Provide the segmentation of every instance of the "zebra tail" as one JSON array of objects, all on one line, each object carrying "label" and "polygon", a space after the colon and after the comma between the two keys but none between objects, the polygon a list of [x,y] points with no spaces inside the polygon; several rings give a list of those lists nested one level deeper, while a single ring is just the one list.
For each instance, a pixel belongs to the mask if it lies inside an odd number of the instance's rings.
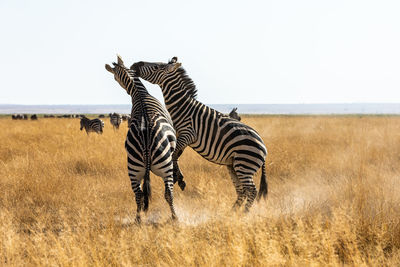
[{"label": "zebra tail", "polygon": [[149,198],[151,198],[151,192],[150,177],[149,170],[147,167],[146,169],[143,183],[143,187],[144,203],[144,211],[147,211],[149,206]]},{"label": "zebra tail", "polygon": [[268,191],[268,187],[266,179],[266,176],[265,161],[262,166],[262,172],[260,182],[260,189],[257,198],[258,202],[262,197],[265,199],[267,195]]}]

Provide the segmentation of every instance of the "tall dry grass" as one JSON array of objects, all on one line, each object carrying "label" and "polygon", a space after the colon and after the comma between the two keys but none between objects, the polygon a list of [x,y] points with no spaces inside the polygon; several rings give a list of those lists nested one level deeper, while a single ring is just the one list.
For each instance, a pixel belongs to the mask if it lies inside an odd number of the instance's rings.
[{"label": "tall dry grass", "polygon": [[[320,117],[248,116],[243,119],[261,134],[268,148],[267,166],[269,193],[267,201],[255,204],[249,214],[234,213],[230,210],[236,196],[226,169],[222,166],[214,165],[201,158],[190,149],[186,150],[181,159],[181,167],[188,185],[185,191],[175,188],[175,204],[179,222],[171,223],[169,208],[163,197],[163,185],[161,178],[152,176],[153,198],[143,224],[139,226],[134,223],[136,206],[126,170],[126,155],[124,149],[126,123],[115,133],[107,122],[103,136],[80,132],[78,119],[40,119],[36,121],[12,121],[9,117],[0,120],[0,265],[64,265],[68,266],[107,265],[212,265],[298,265],[400,265],[400,187],[399,174],[400,152],[400,117]],[[255,179],[259,183],[259,173]]]}]

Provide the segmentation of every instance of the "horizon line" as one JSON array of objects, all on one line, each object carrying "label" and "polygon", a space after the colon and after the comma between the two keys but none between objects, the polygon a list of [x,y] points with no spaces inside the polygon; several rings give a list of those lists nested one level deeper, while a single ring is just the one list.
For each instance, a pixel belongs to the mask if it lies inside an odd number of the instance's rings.
[{"label": "horizon line", "polygon": [[[381,104],[379,105],[386,104],[400,104],[400,102],[313,102],[309,103],[205,103],[205,105],[330,105],[351,104]],[[0,103],[0,106],[102,106],[125,105],[132,105],[130,104],[124,104],[120,103],[110,104],[13,104],[15,103],[11,104]]]}]

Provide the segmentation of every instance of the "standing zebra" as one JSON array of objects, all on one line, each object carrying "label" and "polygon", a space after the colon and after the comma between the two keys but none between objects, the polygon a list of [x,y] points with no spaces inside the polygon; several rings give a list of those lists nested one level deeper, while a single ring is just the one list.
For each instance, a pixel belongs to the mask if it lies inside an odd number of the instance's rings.
[{"label": "standing zebra", "polygon": [[[176,145],[176,137],[171,118],[166,110],[160,102],[148,93],[146,89],[134,72],[126,68],[123,63],[122,59],[118,56],[118,63],[113,63],[114,68],[107,64],[106,69],[114,75],[114,79],[121,85],[132,98],[132,106],[130,123],[125,144],[128,158],[128,172],[130,179],[132,188],[135,195],[137,206],[137,214],[136,219],[140,223],[140,212],[144,203],[143,211],[147,211],[148,207],[148,201],[151,194],[149,173],[150,171],[163,178],[165,186],[165,198],[170,207],[173,219],[177,219],[173,204],[173,168],[172,155]],[[140,183],[143,178],[143,192],[140,187]]]},{"label": "standing zebra", "polygon": [[101,134],[103,133],[104,123],[103,121],[97,118],[92,120],[88,119],[87,117],[83,116],[80,121],[80,131],[81,129],[81,132],[84,127],[88,136],[89,134],[89,132],[96,132],[97,134]]},{"label": "standing zebra", "polygon": [[119,129],[119,125],[122,123],[122,119],[120,114],[114,112],[114,113],[110,114],[112,113],[109,114],[110,118],[110,122],[112,125],[114,129]]},{"label": "standing zebra", "polygon": [[211,108],[196,100],[197,91],[194,84],[175,56],[169,63],[159,63],[137,62],[131,66],[131,70],[135,71],[138,76],[161,87],[167,109],[170,114],[177,133],[177,146],[173,155],[174,167],[174,179],[182,180],[183,176],[178,165],[178,159],[188,145],[206,159],[216,164],[227,165],[237,193],[237,199],[233,208],[240,207],[246,198],[245,211],[249,210],[252,205],[257,194],[257,190],[252,177],[261,166],[262,172],[258,198],[267,196],[267,188],[265,162],[267,151],[262,139],[254,129]]},{"label": "standing zebra", "polygon": [[231,112],[230,112],[228,116],[239,121],[241,121],[241,118],[237,112],[237,108],[233,108]]}]

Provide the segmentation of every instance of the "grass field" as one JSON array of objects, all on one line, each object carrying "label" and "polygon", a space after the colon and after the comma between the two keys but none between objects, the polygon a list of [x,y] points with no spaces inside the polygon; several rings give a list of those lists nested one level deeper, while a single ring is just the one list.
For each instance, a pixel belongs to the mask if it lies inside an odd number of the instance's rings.
[{"label": "grass field", "polygon": [[[383,265],[392,266],[400,264],[400,117],[348,116],[244,116],[243,121],[256,129],[264,140],[268,150],[267,171],[269,186],[268,199],[255,204],[249,214],[231,213],[231,207],[236,198],[235,191],[225,167],[209,163],[188,148],[180,159],[187,186],[184,192],[175,186],[175,205],[179,222],[171,222],[169,209],[164,197],[164,188],[161,178],[152,176],[153,197],[148,214],[143,217],[143,223],[140,227],[134,223],[136,207],[126,169],[125,137],[127,128],[125,122],[118,131],[113,131],[107,118],[103,136],[79,131],[79,119],[40,119],[36,121],[13,121],[8,117],[0,120],[0,265],[28,265],[96,266],[119,265],[179,266],[202,265],[216,266],[225,265],[267,266],[282,265]],[[258,188],[260,174],[254,178]]]}]

